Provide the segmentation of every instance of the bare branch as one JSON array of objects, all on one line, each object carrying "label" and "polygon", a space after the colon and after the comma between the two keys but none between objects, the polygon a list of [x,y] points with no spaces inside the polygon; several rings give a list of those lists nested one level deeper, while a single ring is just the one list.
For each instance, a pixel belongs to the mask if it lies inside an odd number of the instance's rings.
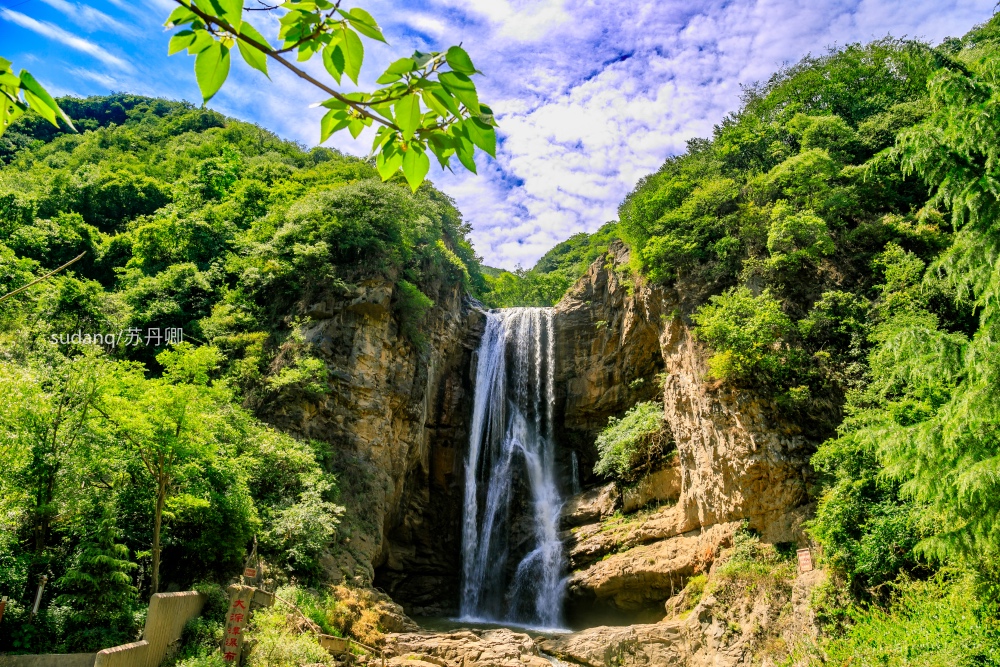
[{"label": "bare branch", "polygon": [[61,271],[80,260],[86,253],[86,251],[65,264],[37,279],[1,297],[0,298],[0,302],[1,302],[21,292]]}]

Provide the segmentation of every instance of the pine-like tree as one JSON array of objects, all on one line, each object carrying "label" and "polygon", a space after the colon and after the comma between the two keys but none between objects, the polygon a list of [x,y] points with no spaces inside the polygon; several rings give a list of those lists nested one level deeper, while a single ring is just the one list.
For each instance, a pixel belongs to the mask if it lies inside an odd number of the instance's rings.
[{"label": "pine-like tree", "polygon": [[56,604],[69,606],[73,610],[67,624],[67,644],[74,650],[96,650],[131,640],[134,633],[133,613],[137,603],[137,591],[129,573],[138,566],[129,560],[128,548],[118,542],[120,533],[110,513],[105,513],[96,524],[96,529],[80,545],[75,563],[56,583],[63,593],[57,597]]}]

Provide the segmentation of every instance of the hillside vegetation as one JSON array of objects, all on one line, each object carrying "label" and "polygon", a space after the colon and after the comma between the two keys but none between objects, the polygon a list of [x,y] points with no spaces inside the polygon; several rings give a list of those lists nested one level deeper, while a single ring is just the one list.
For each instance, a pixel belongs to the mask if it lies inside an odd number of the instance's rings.
[{"label": "hillside vegetation", "polygon": [[1000,462],[1000,365],[998,299],[1000,292],[1000,139],[1000,17],[937,46],[889,38],[809,57],[745,91],[741,108],[722,120],[710,138],[690,140],[687,150],[641,181],[620,207],[617,234],[630,245],[633,268],[649,280],[676,289],[683,305],[679,312],[710,351],[709,378],[767,397],[822,443],[815,455],[817,513],[809,528],[835,578],[833,597],[820,604],[832,664],[999,664],[996,611],[1000,596],[1000,488],[996,472]]},{"label": "hillside vegetation", "polygon": [[[338,526],[337,483],[325,466],[330,444],[297,441],[258,420],[273,401],[320,396],[329,389],[326,367],[294,332],[304,304],[325,294],[342,294],[354,282],[379,275],[395,282],[394,315],[399,329],[417,348],[423,344],[418,326],[443,289],[479,290],[485,286],[460,216],[446,196],[426,185],[413,194],[400,179],[383,184],[372,164],[325,149],[304,150],[259,128],[181,103],[120,95],[60,102],[81,133],[64,133],[35,116],[24,117],[2,137],[0,177],[0,296],[14,290],[83,253],[82,259],[53,277],[0,303],[0,532],[0,591],[11,597],[0,636],[0,651],[87,651],[134,639],[141,602],[153,590],[205,580],[224,582],[240,571],[257,535],[257,553],[282,575],[308,584],[320,575],[319,559]],[[40,576],[49,576],[42,613],[32,619],[28,614]]]}]

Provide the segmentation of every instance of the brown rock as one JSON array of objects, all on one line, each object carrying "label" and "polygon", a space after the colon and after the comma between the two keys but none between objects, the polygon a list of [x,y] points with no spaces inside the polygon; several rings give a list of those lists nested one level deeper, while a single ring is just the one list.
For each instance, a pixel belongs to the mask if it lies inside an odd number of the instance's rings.
[{"label": "brown rock", "polygon": [[528,635],[503,629],[480,631],[462,630],[449,633],[415,633],[391,635],[387,636],[386,653],[393,656],[390,664],[411,667],[412,662],[399,662],[409,656],[444,667],[551,667],[551,663],[539,655],[537,645]]},{"label": "brown rock", "polygon": [[677,465],[647,474],[635,484],[626,488],[622,492],[622,512],[627,513],[634,512],[655,502],[660,503],[678,500],[681,492],[681,470]]},{"label": "brown rock", "polygon": [[634,612],[651,609],[662,609],[663,602],[683,589],[691,576],[707,569],[722,548],[728,545],[739,524],[734,523],[718,524],[704,531],[696,530],[678,536],[610,555],[585,569],[574,573],[568,579],[567,590],[570,598],[586,599],[591,596],[600,602],[609,604],[620,610]]},{"label": "brown rock", "polygon": [[612,515],[615,511],[618,493],[614,483],[610,483],[584,492],[571,497],[564,503],[561,518],[561,524],[565,527],[578,526],[599,521]]}]

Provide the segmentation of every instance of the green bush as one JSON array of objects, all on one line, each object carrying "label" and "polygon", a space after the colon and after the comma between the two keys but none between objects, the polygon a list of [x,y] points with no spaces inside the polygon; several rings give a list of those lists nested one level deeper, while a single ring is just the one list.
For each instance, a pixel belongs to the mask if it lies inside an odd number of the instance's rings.
[{"label": "green bush", "polygon": [[405,280],[399,280],[396,285],[394,309],[399,324],[400,332],[409,340],[419,346],[425,345],[426,339],[420,328],[429,311],[434,305],[434,301],[427,296],[415,285]]},{"label": "green bush", "polygon": [[783,343],[793,326],[788,316],[782,311],[780,302],[767,290],[755,297],[746,287],[738,287],[711,298],[709,303],[701,307],[692,317],[697,326],[694,334],[715,351],[708,363],[711,377],[726,381],[750,384],[766,384],[786,375],[787,353]]},{"label": "green bush", "polygon": [[850,606],[846,614],[846,629],[824,643],[827,664],[886,665],[918,665],[922,667],[964,667],[1000,665],[1000,627],[995,616],[978,601],[974,585],[969,577],[942,574],[926,581],[902,580],[892,586],[891,601],[887,607],[873,606]]},{"label": "green bush", "polygon": [[663,418],[663,403],[651,401],[636,404],[621,418],[611,417],[607,426],[598,436],[596,441],[599,457],[594,469],[596,474],[612,478],[620,482],[634,481],[655,467],[668,452],[670,441]]}]

